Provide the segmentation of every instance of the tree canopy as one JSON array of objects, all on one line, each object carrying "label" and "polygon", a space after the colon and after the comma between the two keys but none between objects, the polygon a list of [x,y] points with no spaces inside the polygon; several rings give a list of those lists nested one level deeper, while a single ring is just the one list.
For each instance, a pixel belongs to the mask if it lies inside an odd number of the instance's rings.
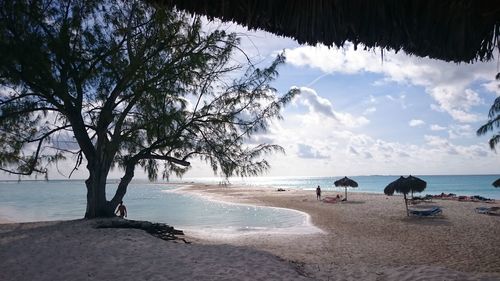
[{"label": "tree canopy", "polygon": [[[240,64],[231,59],[239,43],[237,36],[218,30],[209,32],[202,29],[201,20],[173,10],[156,9],[143,1],[86,0],[66,1],[12,1],[0,0],[0,123],[0,170],[21,175],[46,174],[51,163],[63,159],[74,158],[75,170],[85,163],[90,176],[87,180],[87,217],[109,216],[122,199],[138,165],[144,168],[151,180],[156,179],[158,175],[168,178],[171,174],[181,175],[187,171],[190,159],[199,158],[207,162],[215,173],[225,176],[237,175],[244,176],[261,174],[270,166],[261,156],[269,152],[283,150],[276,144],[249,145],[248,139],[254,134],[266,129],[270,119],[280,118],[280,110],[298,91],[292,91],[280,96],[270,84],[278,74],[276,68],[285,60],[281,54],[268,68],[260,69],[247,62]],[[108,200],[105,194],[106,179],[111,168],[116,166],[124,170],[124,175],[113,198]]]},{"label": "tree canopy", "polygon": [[[488,117],[488,121],[477,130],[477,135],[479,136],[487,134],[489,132],[493,132],[493,134],[489,141],[490,148],[494,151],[496,147],[500,142],[500,95],[494,101],[489,111]],[[496,80],[500,82],[500,72],[496,76]],[[496,132],[494,132],[495,130],[496,128]]]}]

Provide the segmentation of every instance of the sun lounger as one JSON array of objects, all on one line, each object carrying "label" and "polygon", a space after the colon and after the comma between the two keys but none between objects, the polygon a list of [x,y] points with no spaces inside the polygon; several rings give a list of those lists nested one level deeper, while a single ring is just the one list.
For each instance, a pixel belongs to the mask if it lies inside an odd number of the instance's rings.
[{"label": "sun lounger", "polygon": [[335,197],[325,197],[322,201],[325,203],[337,203],[338,201],[339,200]]},{"label": "sun lounger", "polygon": [[500,215],[499,210],[500,212],[500,207],[477,207],[476,209],[475,207],[475,212],[481,214],[496,215]]},{"label": "sun lounger", "polygon": [[423,210],[411,209],[409,211],[410,215],[421,217],[433,216],[438,215],[442,213],[442,209],[439,207],[434,207],[430,209],[421,209]]},{"label": "sun lounger", "polygon": [[488,203],[492,203],[496,201],[493,199],[483,197],[478,195],[473,195],[475,196],[471,196],[471,199],[474,201],[479,202],[477,201]]},{"label": "sun lounger", "polygon": [[423,197],[417,196],[412,197],[411,202],[411,204],[417,204],[422,202],[426,202],[427,201],[432,202],[432,200],[433,196],[431,195],[427,195]]}]

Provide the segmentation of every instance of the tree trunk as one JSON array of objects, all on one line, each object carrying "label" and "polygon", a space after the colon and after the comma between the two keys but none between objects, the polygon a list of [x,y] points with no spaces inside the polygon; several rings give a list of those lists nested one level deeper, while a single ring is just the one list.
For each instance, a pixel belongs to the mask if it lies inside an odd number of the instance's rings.
[{"label": "tree trunk", "polygon": [[106,189],[106,182],[95,181],[91,175],[86,181],[87,191],[87,206],[85,215],[85,219],[86,218],[110,217],[115,216],[114,211],[114,207],[106,199],[105,191]]},{"label": "tree trunk", "polygon": [[114,210],[116,207],[106,200],[106,182],[108,173],[110,167],[106,167],[107,165],[103,163],[96,163],[90,164],[90,163],[86,166],[89,171],[89,178],[85,181],[87,189],[87,206],[85,216],[85,218],[111,217],[115,216]]},{"label": "tree trunk", "polygon": [[110,204],[116,208],[121,201],[122,201],[125,194],[126,194],[127,188],[132,179],[134,175],[135,164],[133,162],[132,164],[128,164],[125,169],[125,174],[121,179],[115,194],[113,198],[110,202]]}]

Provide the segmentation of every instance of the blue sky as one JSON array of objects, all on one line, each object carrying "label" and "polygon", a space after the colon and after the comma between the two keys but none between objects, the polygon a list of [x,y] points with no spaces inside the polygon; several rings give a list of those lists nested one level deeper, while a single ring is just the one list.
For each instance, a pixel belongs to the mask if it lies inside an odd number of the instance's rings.
[{"label": "blue sky", "polygon": [[[268,132],[258,135],[253,141],[278,144],[285,148],[286,153],[266,156],[273,168],[264,176],[312,176],[440,174],[500,174],[500,155],[489,149],[487,142],[490,136],[477,137],[475,133],[478,127],[486,121],[489,108],[500,92],[494,77],[498,70],[496,61],[470,64],[455,64],[386,51],[382,61],[380,49],[364,51],[362,47],[355,52],[352,45],[346,44],[342,49],[300,45],[293,40],[276,36],[262,31],[249,31],[235,24],[207,23],[207,30],[221,27],[242,35],[241,49],[259,66],[266,67],[279,52],[285,51],[287,62],[279,70],[281,76],[272,84],[282,94],[294,87],[299,88],[301,93],[282,113],[284,120],[272,122]],[[214,175],[208,165],[198,161],[192,161],[192,167],[185,177],[205,177]],[[72,178],[86,178],[86,173],[83,166]],[[54,167],[50,173],[50,178],[62,178]],[[123,173],[117,170],[111,173],[110,178],[120,178]],[[135,178],[145,178],[145,174],[138,170]],[[234,61],[243,61],[242,54],[236,54]],[[71,165],[60,164],[58,169],[63,170]]]},{"label": "blue sky", "polygon": [[[279,154],[268,157],[272,166],[267,176],[327,176],[389,174],[401,175],[414,174],[478,174],[499,173],[500,155],[489,149],[487,142],[490,136],[476,137],[475,130],[487,120],[487,113],[493,101],[500,93],[494,77],[498,70],[496,62],[465,64],[457,64],[385,51],[383,61],[379,49],[364,51],[360,47],[356,52],[351,44],[347,44],[341,49],[322,46],[301,46],[291,39],[279,37],[262,31],[249,31],[233,23],[223,27],[242,34],[242,47],[249,56],[264,66],[278,53],[284,50],[288,61],[279,70],[281,76],[272,84],[282,93],[293,87],[300,88],[301,94],[283,112],[284,120],[273,123],[269,131],[255,139],[282,145],[286,151],[285,155]],[[187,176],[210,176],[212,172],[201,163],[193,162],[193,168]]]}]

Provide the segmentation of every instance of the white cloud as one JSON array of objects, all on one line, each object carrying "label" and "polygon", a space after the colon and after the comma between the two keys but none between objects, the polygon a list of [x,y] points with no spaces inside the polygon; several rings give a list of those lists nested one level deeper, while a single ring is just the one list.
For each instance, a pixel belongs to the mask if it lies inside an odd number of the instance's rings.
[{"label": "white cloud", "polygon": [[354,155],[359,155],[359,153],[356,149],[351,146],[349,148],[349,153],[353,154]]},{"label": "white cloud", "polygon": [[421,126],[425,124],[426,123],[422,120],[418,119],[413,119],[409,121],[409,126],[414,127]]},{"label": "white cloud", "polygon": [[407,107],[405,100],[406,99],[406,95],[405,94],[401,94],[396,97],[395,97],[392,95],[385,95],[385,97],[389,100],[393,102],[399,103],[400,104],[402,109],[406,109]]},{"label": "white cloud", "polygon": [[309,145],[299,143],[298,146],[298,150],[297,154],[300,158],[304,158],[309,159],[307,158],[316,159],[325,159],[330,158],[325,154],[323,154],[319,152],[311,146]]},{"label": "white cloud", "polygon": [[308,107],[310,112],[314,112],[325,115],[325,116],[337,119],[330,101],[318,95],[314,89],[304,87],[299,88],[301,93],[297,98],[299,102]]},{"label": "white cloud", "polygon": [[365,115],[374,113],[375,111],[376,113],[376,107],[370,107],[366,109],[363,114]]},{"label": "white cloud", "polygon": [[433,124],[431,125],[430,126],[430,130],[435,131],[441,131],[446,130],[446,127],[441,126],[437,124]]},{"label": "white cloud", "polygon": [[483,84],[483,86],[486,90],[496,94],[496,96],[500,96],[500,85],[499,81],[495,80],[493,80],[489,82]]},{"label": "white cloud", "polygon": [[440,109],[444,111],[449,113],[454,119],[460,122],[475,122],[481,119],[477,114],[470,113],[469,111],[471,107],[481,104],[481,100],[478,94],[472,90],[468,89],[462,91],[453,85],[448,85],[446,86],[440,86],[433,88],[429,90],[430,94],[438,103]]},{"label": "white cloud", "polygon": [[460,138],[461,139],[474,136],[474,130],[471,125],[466,124],[464,125],[454,125],[450,126],[448,130],[449,138],[452,139],[456,139]]},{"label": "white cloud", "polygon": [[349,113],[335,111],[332,104],[329,100],[318,95],[316,91],[313,89],[305,87],[299,87],[300,93],[294,100],[295,104],[301,104],[307,107],[310,114],[316,115],[318,114],[331,119],[344,126],[352,128],[355,127],[359,127],[368,124],[369,120],[365,116],[360,116],[356,117]]},{"label": "white cloud", "polygon": [[448,146],[448,140],[444,138],[437,136],[429,135],[425,135],[424,138],[426,140],[427,144],[431,146],[444,147]]},{"label": "white cloud", "polygon": [[[362,72],[382,73],[386,82],[394,82],[424,87],[426,92],[438,103],[433,108],[447,113],[456,120],[463,123],[474,122],[480,120],[479,116],[471,112],[472,107],[479,105],[483,102],[477,93],[470,88],[474,82],[478,82],[489,90],[499,90],[492,87],[496,68],[494,63],[480,62],[473,64],[462,64],[458,66],[456,64],[424,58],[409,56],[402,53],[386,52],[383,64],[377,53],[359,50],[355,51],[352,45],[347,45],[344,49],[330,48],[319,45],[315,47],[305,46],[286,50],[287,62],[299,66],[307,66],[319,69],[326,73],[343,73],[352,74]],[[386,98],[394,99],[393,95]]]}]

